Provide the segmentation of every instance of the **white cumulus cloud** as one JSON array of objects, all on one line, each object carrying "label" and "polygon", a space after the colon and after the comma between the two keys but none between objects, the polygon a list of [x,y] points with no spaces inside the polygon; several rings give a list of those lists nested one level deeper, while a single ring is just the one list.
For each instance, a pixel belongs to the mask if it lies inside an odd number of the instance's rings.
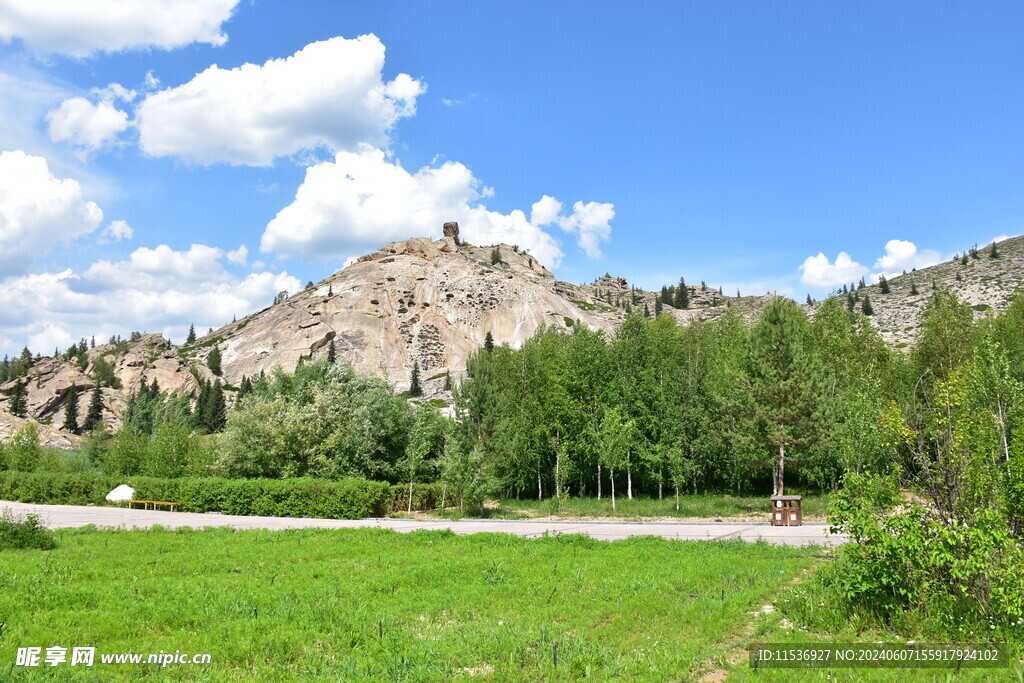
[{"label": "white cumulus cloud", "polygon": [[227,252],[226,256],[229,262],[234,263],[232,264],[243,266],[247,264],[249,252],[248,248],[243,243],[238,249]]},{"label": "white cumulus cloud", "polygon": [[874,268],[882,274],[891,277],[899,275],[904,271],[910,271],[916,268],[922,268],[937,264],[943,260],[942,256],[939,252],[927,249],[921,250],[912,242],[904,240],[898,240],[894,239],[887,242],[885,246],[885,254],[876,261]]},{"label": "white cumulus cloud", "polygon": [[117,136],[129,127],[128,114],[115,106],[112,101],[102,101],[94,103],[83,97],[75,97],[63,101],[59,107],[49,112],[46,117],[50,139],[55,142],[63,142],[92,151],[99,149],[116,140]]},{"label": "white cumulus cloud", "polygon": [[813,288],[828,288],[847,283],[855,282],[868,273],[870,269],[853,260],[847,252],[839,252],[834,262],[830,261],[828,257],[819,252],[816,256],[807,257],[800,267],[802,283]]},{"label": "white cumulus cloud", "polygon": [[532,207],[530,219],[518,208],[506,214],[488,209],[481,201],[488,193],[465,165],[451,161],[409,172],[379,149],[365,147],[358,152],[339,152],[333,160],[310,166],[293,202],[268,223],[259,249],[286,258],[324,260],[349,257],[355,250],[378,247],[382,242],[418,236],[440,237],[443,222],[458,221],[462,237],[471,243],[487,245],[500,242],[522,246],[543,263],[556,268],[564,255],[556,240],[538,224],[556,223],[580,236],[581,245],[590,254],[600,239],[607,239],[614,210],[612,205],[576,202],[571,216],[561,216],[562,203],[546,195]]},{"label": "white cumulus cloud", "polygon": [[39,56],[60,54],[82,59],[96,53],[150,48],[172,49],[198,42],[218,46],[228,41],[221,27],[230,18],[238,0],[65,0],[0,0],[0,43],[20,39],[28,50]]},{"label": "white cumulus cloud", "polygon": [[130,225],[124,220],[114,220],[104,229],[102,243],[115,242],[119,242],[123,240],[130,240],[134,235],[134,231]]},{"label": "white cumulus cloud", "polygon": [[541,199],[533,204],[531,208],[531,222],[536,225],[548,225],[554,222],[562,211],[563,206],[561,202],[554,198],[545,194]]},{"label": "white cumulus cloud", "polygon": [[614,217],[615,213],[613,204],[607,203],[589,202],[585,204],[578,200],[573,206],[573,213],[565,217],[559,217],[555,220],[562,229],[577,235],[577,244],[592,258],[601,258],[600,244],[610,240],[611,232],[610,222]]},{"label": "white cumulus cloud", "polygon": [[176,156],[190,163],[206,165],[221,162],[237,165],[268,166],[277,158],[324,146],[334,151],[355,149],[361,144],[384,145],[388,140],[388,132],[400,118],[414,115],[417,97],[425,91],[425,85],[405,73],[386,83],[382,77],[386,48],[374,34],[350,39],[338,37],[310,44],[290,57],[228,69],[212,65],[185,84],[147,95],[135,111],[142,151],[153,156]]},{"label": "white cumulus cloud", "polygon": [[37,257],[50,251],[56,243],[67,243],[98,228],[103,219],[103,212],[96,203],[85,199],[80,184],[73,178],[57,178],[50,170],[46,159],[19,151],[0,152],[0,276],[27,271]]},{"label": "white cumulus cloud", "polygon": [[254,272],[243,278],[233,276],[225,270],[221,261],[227,254],[217,248],[195,243],[188,250],[176,251],[165,245],[137,249],[125,261],[97,261],[81,272],[73,269],[8,277],[0,281],[0,334],[12,349],[28,342],[33,351],[51,353],[54,346],[65,347],[74,340],[94,335],[103,340],[114,334],[126,335],[131,330],[160,332],[180,342],[193,322],[201,329],[223,325],[236,316],[241,316],[268,305],[280,290],[299,291],[301,282],[287,273]]}]

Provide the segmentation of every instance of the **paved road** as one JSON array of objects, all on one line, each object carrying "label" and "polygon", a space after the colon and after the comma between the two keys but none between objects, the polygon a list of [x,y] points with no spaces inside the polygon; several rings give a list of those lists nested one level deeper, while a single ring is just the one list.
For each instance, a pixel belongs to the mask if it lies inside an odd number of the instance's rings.
[{"label": "paved road", "polygon": [[425,529],[449,529],[459,534],[490,532],[508,533],[526,537],[537,537],[547,533],[572,533],[585,534],[599,540],[615,540],[633,536],[649,535],[682,540],[718,540],[738,538],[747,541],[762,539],[774,544],[799,546],[813,544],[834,546],[847,541],[844,537],[830,535],[825,523],[807,523],[800,527],[772,527],[768,523],[740,522],[643,522],[472,520],[373,519],[345,520],[248,516],[158,511],[106,507],[28,504],[0,501],[0,509],[9,508],[18,514],[35,513],[51,528],[79,527],[91,524],[106,527],[147,528],[156,525],[171,527],[185,527],[228,526],[239,529],[346,528],[385,528],[403,532]]}]

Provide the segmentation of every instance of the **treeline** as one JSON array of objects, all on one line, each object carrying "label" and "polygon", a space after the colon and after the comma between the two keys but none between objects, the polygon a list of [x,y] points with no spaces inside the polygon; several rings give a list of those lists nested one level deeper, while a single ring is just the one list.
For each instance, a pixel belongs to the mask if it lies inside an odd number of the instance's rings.
[{"label": "treeline", "polygon": [[878,419],[889,400],[898,400],[910,385],[907,361],[899,353],[889,350],[864,317],[848,312],[835,301],[825,303],[812,321],[794,302],[779,297],[766,307],[753,327],[730,308],[714,319],[680,327],[669,315],[650,320],[631,315],[610,339],[579,326],[571,336],[543,330],[517,350],[502,346],[470,358],[467,377],[455,391],[459,425],[494,464],[495,477],[504,495],[544,497],[568,492],[574,495],[644,494],[662,496],[669,492],[781,490],[785,480],[824,489],[834,487],[845,471],[881,466],[893,458],[886,450]]},{"label": "treeline", "polygon": [[[630,315],[611,338],[577,325],[571,334],[544,328],[519,349],[490,343],[469,359],[467,376],[454,384],[454,417],[394,394],[387,383],[325,360],[303,363],[295,370],[246,379],[233,408],[228,410],[220,380],[205,385],[196,400],[162,394],[151,384],[131,398],[121,430],[111,439],[96,431],[86,440],[89,457],[103,472],[114,475],[219,476],[236,478],[359,477],[393,482],[442,482],[461,500],[475,501],[485,494],[511,497],[677,495],[692,492],[778,493],[787,487],[833,489],[848,472],[897,472],[909,485],[936,486],[921,478],[935,470],[934,458],[954,442],[958,458],[990,464],[991,479],[970,495],[998,491],[1004,501],[1012,498],[1005,486],[1015,452],[1024,448],[1022,425],[1024,373],[1024,300],[1017,298],[1003,314],[975,323],[971,308],[947,291],[938,290],[921,314],[917,347],[909,354],[889,349],[862,314],[849,311],[838,297],[822,303],[812,320],[792,301],[776,297],[752,322],[728,307],[718,317],[681,327],[669,316]],[[938,413],[925,408],[955,390],[963,419],[972,421],[944,441],[936,441]]]}]

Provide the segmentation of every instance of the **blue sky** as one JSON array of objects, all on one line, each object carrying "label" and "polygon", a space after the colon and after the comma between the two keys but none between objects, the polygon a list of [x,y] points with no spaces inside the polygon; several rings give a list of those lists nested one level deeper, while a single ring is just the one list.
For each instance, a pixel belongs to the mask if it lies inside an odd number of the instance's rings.
[{"label": "blue sky", "polygon": [[1024,43],[1019,37],[1024,11],[1018,3],[594,3],[369,2],[193,0],[175,3],[128,0],[113,10],[85,1],[55,0],[41,8],[20,0],[0,4],[0,280],[0,352],[62,348],[81,336],[161,330],[179,342],[189,324],[217,326],[265,305],[277,291],[320,279],[386,240],[439,232],[442,220],[458,219],[473,242],[518,241],[554,267],[559,278],[584,283],[608,271],[652,288],[685,277],[749,293],[822,294],[844,281],[926,265],[975,243],[1024,232]]}]

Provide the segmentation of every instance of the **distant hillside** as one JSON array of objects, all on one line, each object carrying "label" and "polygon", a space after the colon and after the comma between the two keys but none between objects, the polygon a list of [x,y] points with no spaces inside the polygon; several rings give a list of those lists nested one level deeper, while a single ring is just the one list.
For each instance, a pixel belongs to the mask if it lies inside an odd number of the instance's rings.
[{"label": "distant hillside", "polygon": [[[974,255],[968,254],[964,264],[962,254],[949,261],[901,275],[888,280],[889,294],[884,294],[879,283],[853,291],[856,297],[855,310],[862,310],[865,297],[869,299],[873,314],[869,318],[887,342],[898,349],[913,345],[917,335],[919,314],[935,288],[946,287],[974,308],[976,317],[981,317],[1006,308],[1012,295],[1024,286],[1024,236],[1007,239],[996,244],[997,258],[991,258],[992,244],[978,247]],[[811,313],[819,306],[820,302],[808,308]],[[847,295],[839,295],[845,300]]]}]

